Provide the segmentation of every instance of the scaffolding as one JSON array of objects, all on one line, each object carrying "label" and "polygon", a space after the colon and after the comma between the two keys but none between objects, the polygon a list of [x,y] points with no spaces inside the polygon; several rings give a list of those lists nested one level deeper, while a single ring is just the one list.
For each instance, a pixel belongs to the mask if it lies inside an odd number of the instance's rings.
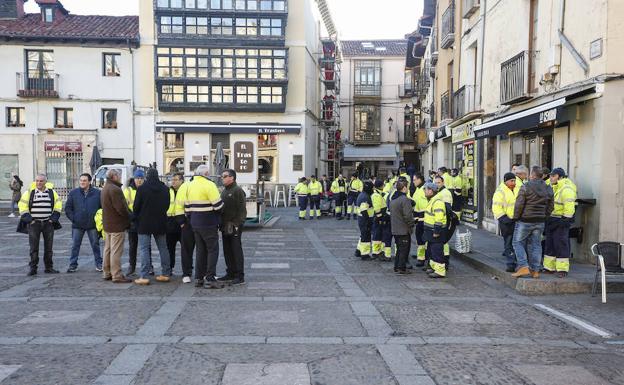
[{"label": "scaffolding", "polygon": [[319,62],[320,78],[324,88],[324,92],[320,104],[320,112],[319,122],[321,127],[325,132],[326,156],[324,160],[327,164],[327,177],[333,180],[340,171],[340,162],[342,151],[341,141],[340,120],[339,90],[340,88],[340,67],[339,54],[335,39],[329,38],[321,40],[322,48],[322,53]]}]

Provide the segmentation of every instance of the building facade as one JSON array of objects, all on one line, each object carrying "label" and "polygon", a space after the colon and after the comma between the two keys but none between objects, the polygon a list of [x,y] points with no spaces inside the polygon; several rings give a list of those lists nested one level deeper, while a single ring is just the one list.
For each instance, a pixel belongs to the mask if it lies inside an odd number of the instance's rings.
[{"label": "building facade", "polygon": [[[71,15],[59,1],[36,0],[40,7],[40,14],[24,14],[24,0],[1,0],[0,6],[0,98],[0,164],[2,183],[11,178],[11,173],[16,173],[27,183],[39,172],[45,172],[61,195],[76,186],[79,174],[88,170],[95,147],[105,163],[129,163],[135,159],[133,140],[134,133],[133,116],[133,77],[135,69],[133,54],[138,46],[138,18],[133,16],[124,17]],[[0,199],[9,199],[9,192],[0,188]]]},{"label": "building facade", "polygon": [[[414,71],[420,77],[430,76],[431,88],[423,92],[418,102],[423,112],[428,113],[428,143],[423,162],[427,170],[443,166],[459,168],[464,176],[464,195],[473,202],[462,215],[464,222],[496,232],[497,224],[491,212],[491,198],[503,175],[515,164],[553,168],[562,167],[579,188],[572,244],[573,255],[589,260],[589,246],[600,240],[624,241],[624,221],[620,180],[624,173],[616,167],[624,149],[621,93],[624,86],[624,66],[620,57],[624,44],[624,27],[608,15],[623,14],[624,4],[617,1],[575,2],[562,0],[521,2],[506,0],[493,2],[481,0],[441,1],[425,0],[425,12],[421,21],[434,14],[431,33],[420,41],[421,49],[410,58],[421,62]],[[453,25],[458,33],[450,40],[446,16],[452,6],[455,12]],[[454,86],[450,107],[446,106],[444,79],[449,79],[446,84]],[[583,29],[573,22],[586,19]],[[445,122],[443,110],[452,111]],[[450,50],[444,61],[441,50]]]},{"label": "building facade", "polygon": [[259,180],[274,183],[294,183],[302,176],[325,172],[324,163],[318,161],[320,148],[319,123],[321,84],[319,76],[320,38],[321,33],[318,12],[311,0],[297,1],[273,0],[157,0],[140,2],[141,38],[140,59],[142,68],[151,69],[143,72],[137,80],[141,84],[137,106],[140,131],[138,146],[145,149],[141,154],[144,160],[155,159],[161,173],[180,171],[190,173],[201,163],[217,167],[217,155],[223,152],[225,160],[220,166],[234,168],[239,174],[239,180],[244,183],[255,183]]},{"label": "building facade", "polygon": [[414,126],[410,126],[411,118],[411,94],[406,91],[403,72],[405,67],[405,57],[407,46],[407,40],[374,40],[370,41],[340,41],[343,60],[341,69],[342,77],[340,91],[340,116],[342,135],[345,142],[342,168],[344,173],[359,171],[364,178],[372,175],[384,177],[392,172],[396,172],[401,162],[412,163],[416,161],[414,144],[415,140]]}]

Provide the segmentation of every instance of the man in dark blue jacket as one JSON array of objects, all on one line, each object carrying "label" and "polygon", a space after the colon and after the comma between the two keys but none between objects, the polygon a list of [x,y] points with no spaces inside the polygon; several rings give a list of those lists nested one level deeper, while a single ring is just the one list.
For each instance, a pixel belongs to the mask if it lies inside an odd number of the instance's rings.
[{"label": "man in dark blue jacket", "polygon": [[72,247],[69,267],[66,273],[72,273],[76,271],[78,266],[78,257],[82,241],[86,232],[94,255],[96,271],[102,272],[102,259],[100,250],[99,237],[95,224],[94,217],[96,212],[101,208],[100,197],[100,190],[91,186],[91,182],[92,178],[90,174],[84,172],[79,179],[79,187],[72,190],[68,196],[65,208],[66,215],[72,223]]}]

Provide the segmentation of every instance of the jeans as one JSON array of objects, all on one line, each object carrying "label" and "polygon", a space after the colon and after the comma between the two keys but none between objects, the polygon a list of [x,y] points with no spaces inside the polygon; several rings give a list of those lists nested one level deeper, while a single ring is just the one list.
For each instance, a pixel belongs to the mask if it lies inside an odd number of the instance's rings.
[{"label": "jeans", "polygon": [[226,271],[227,275],[233,278],[237,278],[244,279],[244,256],[241,241],[243,226],[238,226],[237,231],[231,235],[222,234],[223,250],[226,267]]},{"label": "jeans", "polygon": [[174,269],[175,265],[175,256],[176,246],[179,241],[181,244],[181,232],[168,232],[166,233],[166,237],[167,247],[169,252],[170,258],[170,265],[172,270]]},{"label": "jeans", "polygon": [[182,227],[181,232],[181,261],[183,276],[191,277],[193,270],[193,254],[195,247],[195,236],[190,224],[188,223]]},{"label": "jeans", "polygon": [[395,242],[397,247],[394,264],[394,269],[403,271],[406,269],[406,265],[408,258],[410,250],[411,244],[411,235],[394,235]]},{"label": "jeans", "polygon": [[512,268],[516,268],[516,257],[514,251],[513,244],[513,240],[514,230],[515,226],[513,222],[508,223],[504,223],[499,220],[499,226],[504,243],[504,250],[503,254],[506,258],[506,263],[507,267]]},{"label": "jeans", "polygon": [[13,200],[11,202],[11,214],[12,214],[16,212],[16,208],[17,202]]},{"label": "jeans", "polygon": [[533,271],[537,272],[541,270],[541,262],[542,254],[541,237],[544,230],[544,222],[532,223],[518,221],[516,224],[513,239],[513,246],[516,256],[517,264],[517,268],[528,267]]},{"label": "jeans", "polygon": [[[128,231],[129,258],[129,264],[130,268],[135,269],[137,262],[138,240],[138,234],[135,232]],[[151,261],[151,243],[149,243],[149,250],[148,254]],[[152,264],[150,261],[150,265]]]},{"label": "jeans", "polygon": [[38,254],[39,252],[39,246],[41,235],[43,235],[44,243],[44,257],[43,255],[45,269],[53,269],[53,242],[54,230],[52,222],[48,221],[39,221],[35,220],[29,224],[28,228],[30,251],[30,261],[29,266],[33,269],[37,269],[39,258]]},{"label": "jeans", "polygon": [[[147,278],[151,267],[151,234],[138,234],[139,248],[141,259],[141,265],[140,278]],[[161,264],[161,274],[165,276],[171,276],[170,258],[166,243],[166,238],[165,234],[153,234],[159,252]]]},{"label": "jeans", "polygon": [[93,252],[96,267],[102,267],[102,258],[100,250],[99,236],[96,229],[88,229],[72,228],[72,245],[70,261],[69,266],[74,268],[78,266],[78,258],[82,241],[85,233],[87,234],[89,241],[91,247]]}]

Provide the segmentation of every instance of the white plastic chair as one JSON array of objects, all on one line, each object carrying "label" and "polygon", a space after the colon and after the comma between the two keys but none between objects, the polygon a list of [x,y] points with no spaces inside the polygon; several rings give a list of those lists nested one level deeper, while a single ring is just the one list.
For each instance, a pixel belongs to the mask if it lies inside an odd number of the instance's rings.
[{"label": "white plastic chair", "polygon": [[[264,192],[264,198],[265,202],[269,201],[270,206],[273,206],[273,196],[271,190],[267,189]],[[268,200],[267,198],[268,195]]]},{"label": "white plastic chair", "polygon": [[296,195],[294,190],[296,186],[297,185],[289,185],[288,192],[287,200],[288,202],[287,204],[289,208],[293,202],[294,203],[296,207],[297,203],[297,200],[295,195]]},{"label": "white plastic chair", "polygon": [[591,246],[591,252],[596,258],[596,263],[597,267],[592,288],[592,296],[595,296],[597,287],[598,275],[600,275],[602,293],[602,303],[606,303],[606,275],[624,275],[624,269],[622,255],[623,244],[616,242],[599,242]]},{"label": "white plastic chair", "polygon": [[279,207],[280,199],[284,207],[288,207],[286,205],[286,194],[284,185],[276,185],[275,188],[275,192],[274,207]]}]

